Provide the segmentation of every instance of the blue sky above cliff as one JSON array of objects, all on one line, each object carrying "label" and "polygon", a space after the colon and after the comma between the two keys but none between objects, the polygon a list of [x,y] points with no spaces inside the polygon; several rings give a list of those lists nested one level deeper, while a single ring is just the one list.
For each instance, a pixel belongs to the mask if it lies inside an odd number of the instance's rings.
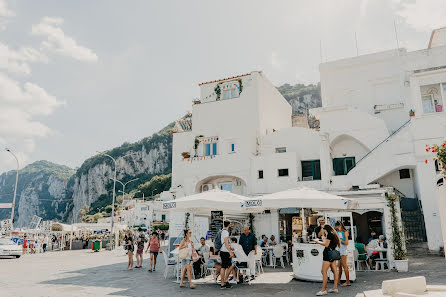
[{"label": "blue sky above cliff", "polygon": [[[41,159],[75,167],[98,150],[103,150],[117,146],[126,141],[136,141],[151,134],[184,114],[191,107],[191,100],[199,94],[197,83],[262,69],[274,84],[293,83],[311,83],[319,81],[318,65],[321,61],[319,48],[322,42],[322,57],[324,61],[356,56],[355,37],[356,32],[360,54],[396,48],[394,25],[396,21],[401,46],[413,50],[426,48],[431,30],[445,25],[446,4],[443,0],[420,1],[373,0],[327,1],[198,1],[100,1],[0,0],[0,147],[9,147],[19,155],[22,165]],[[13,158],[2,151],[0,155],[0,173],[14,168]]]}]

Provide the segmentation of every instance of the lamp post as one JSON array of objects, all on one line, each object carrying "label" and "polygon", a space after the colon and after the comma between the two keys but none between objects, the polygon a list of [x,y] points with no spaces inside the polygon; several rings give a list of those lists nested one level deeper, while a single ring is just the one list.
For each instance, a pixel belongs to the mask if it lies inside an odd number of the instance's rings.
[{"label": "lamp post", "polygon": [[13,228],[14,222],[14,213],[16,197],[18,181],[19,167],[19,162],[17,157],[16,156],[10,149],[6,148],[6,151],[12,154],[15,159],[16,159],[17,167],[16,174],[16,178],[14,190],[12,206],[11,213],[11,232],[15,229]]},{"label": "lamp post", "polygon": [[[113,247],[113,237],[114,217],[114,211],[115,197],[116,191],[115,193],[116,184],[117,178],[116,180],[117,172],[117,166],[115,158],[106,153],[97,151],[100,154],[106,156],[112,159],[114,163],[114,175],[113,182],[114,180],[113,189],[112,207],[111,220],[110,240],[110,248],[112,251]],[[134,154],[135,153],[132,153],[124,156],[123,157]]]},{"label": "lamp post", "polygon": [[133,179],[129,181],[125,182],[127,183],[123,183],[119,180],[115,180],[123,186],[123,191],[122,189],[123,197],[124,200],[125,196],[125,188],[128,183],[138,180],[140,178],[137,178]]},{"label": "lamp post", "polygon": [[157,189],[153,189],[152,191],[152,195],[151,196],[153,201],[153,196],[154,198],[153,193],[155,191],[157,191]]}]

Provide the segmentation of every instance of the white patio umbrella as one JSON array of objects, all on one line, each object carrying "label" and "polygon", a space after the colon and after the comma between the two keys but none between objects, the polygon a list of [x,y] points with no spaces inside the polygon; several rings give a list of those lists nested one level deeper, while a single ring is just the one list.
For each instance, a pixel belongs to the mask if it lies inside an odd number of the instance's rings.
[{"label": "white patio umbrella", "polygon": [[210,211],[219,210],[226,212],[234,212],[236,213],[243,212],[245,204],[247,198],[227,191],[215,190],[212,190],[192,195],[169,201],[163,202],[163,210],[182,211],[205,212],[209,213]]},{"label": "white patio umbrella", "polygon": [[274,193],[261,196],[255,198],[247,199],[245,205],[245,211],[251,211],[265,209],[277,209],[293,207],[303,208],[324,209],[338,209],[338,210],[355,208],[356,202],[350,199],[309,188],[298,188]]}]

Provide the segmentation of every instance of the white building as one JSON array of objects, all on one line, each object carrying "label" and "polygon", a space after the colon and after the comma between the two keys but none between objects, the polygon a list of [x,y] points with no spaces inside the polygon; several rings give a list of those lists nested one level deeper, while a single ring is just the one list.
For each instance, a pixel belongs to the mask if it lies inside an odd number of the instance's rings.
[{"label": "white building", "polygon": [[[436,199],[436,186],[442,179],[432,160],[432,155],[425,150],[425,146],[444,141],[446,134],[446,115],[444,109],[446,102],[446,45],[433,33],[434,46],[421,51],[409,52],[403,49],[388,51],[320,64],[322,100],[323,107],[310,110],[320,121],[320,129],[292,126],[301,121],[292,121],[292,108],[261,72],[255,71],[248,74],[200,84],[201,90],[200,102],[194,103],[191,117],[177,123],[177,133],[173,135],[172,184],[170,194],[174,198],[218,188],[249,196],[253,196],[303,186],[339,193],[353,190],[375,188],[380,186],[393,187],[416,203],[421,200],[429,249],[438,250],[442,244],[441,230]],[[385,233],[382,215],[372,212],[368,214],[356,214],[355,221],[365,221],[364,228],[380,229]],[[279,213],[270,213],[262,221],[263,226],[271,228],[271,234],[279,234]],[[373,189],[357,192],[358,199],[369,199]],[[409,214],[416,215],[416,208]],[[412,110],[416,115],[410,116]]]},{"label": "white building", "polygon": [[149,201],[131,200],[125,205],[127,209],[120,211],[120,220],[129,226],[135,226],[151,228],[153,222],[168,222],[168,217],[167,213],[162,211],[161,202],[155,201]]}]

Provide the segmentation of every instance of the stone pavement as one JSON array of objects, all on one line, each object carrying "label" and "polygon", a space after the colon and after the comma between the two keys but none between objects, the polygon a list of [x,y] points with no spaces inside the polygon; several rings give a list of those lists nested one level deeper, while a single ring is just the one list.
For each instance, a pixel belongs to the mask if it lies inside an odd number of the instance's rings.
[{"label": "stone pavement", "polygon": [[[205,284],[199,283],[197,289],[179,288],[171,275],[166,281],[163,276],[164,268],[164,262],[160,255],[156,272],[149,273],[146,268],[127,271],[126,266],[127,257],[123,250],[94,252],[87,250],[74,251],[50,252],[45,254],[27,255],[19,259],[0,259],[0,296],[129,296],[252,296],[313,296],[320,288],[320,283],[305,282],[294,280],[291,275],[291,269],[269,269],[250,286],[245,284],[238,285],[229,290],[220,290],[218,285],[211,282]],[[443,257],[435,256],[418,256],[410,258],[410,272],[406,273],[386,272],[364,272],[358,273],[357,281],[349,288],[340,288],[340,296],[354,296],[359,292],[380,288],[382,280],[420,275],[425,275],[428,284],[446,285],[446,262]],[[148,260],[145,260],[144,266],[148,267]]]}]

